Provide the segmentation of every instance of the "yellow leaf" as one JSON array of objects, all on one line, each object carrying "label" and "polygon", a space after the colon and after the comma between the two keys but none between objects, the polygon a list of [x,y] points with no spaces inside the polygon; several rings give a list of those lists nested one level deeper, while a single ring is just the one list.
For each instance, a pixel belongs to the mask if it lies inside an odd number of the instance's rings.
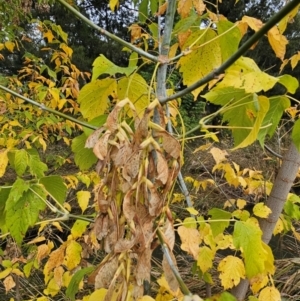
[{"label": "yellow leaf", "polygon": [[232,288],[232,287],[237,285],[241,280],[241,279],[245,279],[245,269],[243,261],[239,258],[230,255],[226,257],[219,263],[218,267],[218,271],[221,272],[220,276],[221,282],[225,290]]},{"label": "yellow leaf", "polygon": [[49,295],[53,296],[52,297],[58,294],[58,293],[61,289],[59,285],[56,282],[54,278],[52,278],[49,282],[46,289],[44,290],[44,294]]},{"label": "yellow leaf", "polygon": [[242,209],[246,206],[247,202],[243,199],[238,199],[236,202],[236,204],[238,208],[238,209]]},{"label": "yellow leaf", "polygon": [[252,17],[246,16],[245,15],[242,19],[242,22],[247,23],[249,27],[255,31],[258,31],[263,25],[262,21],[258,19]]},{"label": "yellow leaf", "polygon": [[293,55],[290,60],[291,60],[291,64],[293,70],[297,65],[300,59],[300,51],[298,51],[297,54]]},{"label": "yellow leaf", "polygon": [[228,153],[227,152],[215,147],[213,147],[210,151],[210,152],[212,155],[216,163],[218,164],[223,161],[227,161],[226,155],[227,157],[228,155]]},{"label": "yellow leaf", "polygon": [[281,218],[280,217],[277,221],[273,231],[273,235],[276,235],[281,233],[285,230],[284,225],[284,224]]},{"label": "yellow leaf", "polygon": [[284,17],[281,19],[277,26],[281,34],[285,31],[288,23],[290,23],[294,22],[293,18],[298,12],[300,5],[300,4],[297,6]]},{"label": "yellow leaf", "polygon": [[41,262],[41,260],[48,256],[51,250],[48,245],[44,244],[38,246],[38,249],[36,257],[39,263]]},{"label": "yellow leaf", "polygon": [[253,211],[254,215],[255,215],[262,218],[267,218],[272,211],[271,210],[271,209],[266,206],[263,202],[260,202],[258,203],[254,206]]},{"label": "yellow leaf", "polygon": [[77,200],[80,207],[82,211],[82,213],[85,211],[89,203],[89,200],[91,196],[91,193],[88,191],[78,191],[77,194]]},{"label": "yellow leaf", "polygon": [[105,300],[106,292],[107,294],[107,289],[103,288],[96,290],[93,292],[88,300],[91,301],[103,301]]},{"label": "yellow leaf", "polygon": [[193,256],[195,260],[196,259],[198,258],[199,250],[200,250],[199,245],[201,242],[199,231],[197,229],[187,228],[181,225],[178,229],[178,233],[181,239],[182,244],[181,245],[181,249],[187,252]]},{"label": "yellow leaf", "polygon": [[199,213],[196,209],[192,207],[189,207],[185,209],[191,214],[194,215],[198,215]]},{"label": "yellow leaf", "polygon": [[266,91],[270,89],[277,83],[279,79],[269,75],[266,73],[260,70],[255,61],[246,57],[242,57],[233,64],[233,65],[226,70],[225,75],[222,81],[217,86],[217,88],[225,88],[231,86],[240,89],[244,89],[248,93],[254,93],[262,91]]},{"label": "yellow leaf", "polygon": [[272,287],[265,287],[260,293],[258,299],[260,301],[281,301],[281,298],[280,293],[275,287],[271,286]]},{"label": "yellow leaf", "polygon": [[87,226],[89,223],[90,222],[79,220],[77,220],[74,224],[72,228],[71,229],[71,233],[74,239],[76,239],[82,236],[82,235],[85,231]]},{"label": "yellow leaf", "polygon": [[64,259],[64,263],[69,270],[71,270],[78,266],[81,260],[81,254],[82,248],[80,244],[75,241],[70,241],[70,242],[66,249],[66,254]]},{"label": "yellow leaf", "polygon": [[279,30],[277,26],[275,26],[270,30],[269,30],[267,35],[268,37],[269,42],[276,55],[276,57],[280,58],[283,61],[285,54],[286,50],[286,46],[288,43],[288,41],[286,37],[281,34],[280,34]]},{"label": "yellow leaf", "polygon": [[72,57],[73,52],[72,48],[71,48],[64,43],[61,43],[59,47],[69,56],[67,57]]},{"label": "yellow leaf", "polygon": [[0,43],[0,51],[4,49],[4,47],[5,47],[3,43]]},{"label": "yellow leaf", "polygon": [[267,285],[269,281],[269,277],[267,275],[263,274],[259,274],[256,276],[251,278],[250,281],[251,289],[254,294],[258,293],[259,291]]},{"label": "yellow leaf", "polygon": [[12,120],[14,121],[10,121],[9,124],[9,125],[13,126],[17,126],[22,127],[22,125],[16,120]]},{"label": "yellow leaf", "polygon": [[5,47],[11,52],[13,52],[15,45],[15,43],[10,41],[6,41],[8,42],[5,42]]},{"label": "yellow leaf", "polygon": [[117,0],[110,0],[109,2],[109,6],[112,11],[114,11],[116,6],[120,5],[119,4],[119,1]]},{"label": "yellow leaf", "polygon": [[2,279],[8,276],[12,270],[12,268],[10,267],[0,272],[0,279]]},{"label": "yellow leaf", "polygon": [[199,249],[199,254],[197,260],[197,265],[201,270],[204,273],[209,269],[212,267],[212,261],[214,258],[214,253],[209,247],[205,246]]},{"label": "yellow leaf", "polygon": [[151,297],[146,295],[147,296],[144,296],[138,299],[138,301],[154,301],[156,300]]},{"label": "yellow leaf", "polygon": [[52,42],[54,38],[54,36],[51,30],[49,30],[42,35],[44,36],[42,37],[47,38],[49,43],[53,43]]},{"label": "yellow leaf", "polygon": [[64,253],[66,246],[67,245],[63,244],[56,250],[51,253],[49,258],[47,262],[44,267],[44,271],[43,272],[45,276],[48,276],[51,271],[56,267],[62,265],[64,260]]},{"label": "yellow leaf", "polygon": [[0,153],[0,177],[1,177],[5,174],[6,168],[8,164],[8,159],[7,152],[9,151],[5,150],[1,150]]}]

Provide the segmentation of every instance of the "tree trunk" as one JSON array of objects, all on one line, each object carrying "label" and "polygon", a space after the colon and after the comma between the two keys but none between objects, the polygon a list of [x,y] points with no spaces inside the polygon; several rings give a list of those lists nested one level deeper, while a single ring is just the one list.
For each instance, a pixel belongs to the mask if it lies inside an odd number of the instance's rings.
[{"label": "tree trunk", "polygon": [[[267,200],[266,204],[272,211],[268,218],[260,220],[260,226],[263,233],[262,238],[264,242],[268,244],[272,236],[273,231],[283,209],[285,202],[295,179],[300,166],[300,154],[297,149],[293,142],[289,148],[283,159],[282,164],[280,168],[269,197]],[[239,285],[232,290],[232,294],[236,297],[238,301],[244,300],[249,286],[249,280],[242,280]]]}]

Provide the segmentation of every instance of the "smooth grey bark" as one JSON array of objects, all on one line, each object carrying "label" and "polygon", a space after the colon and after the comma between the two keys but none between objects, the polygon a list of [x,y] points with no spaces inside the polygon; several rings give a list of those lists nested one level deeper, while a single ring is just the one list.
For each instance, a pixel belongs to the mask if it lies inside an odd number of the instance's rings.
[{"label": "smooth grey bark", "polygon": [[[300,154],[295,145],[292,142],[290,146],[283,158],[282,164],[280,168],[269,197],[266,202],[266,204],[272,211],[268,218],[260,220],[260,226],[263,233],[262,240],[267,244],[269,243],[273,233],[276,224],[279,218],[284,206],[286,200],[295,179],[298,171],[300,167]],[[238,286],[234,288],[231,292],[237,299],[239,301],[244,300],[248,290],[249,286],[249,280],[242,280]]]}]

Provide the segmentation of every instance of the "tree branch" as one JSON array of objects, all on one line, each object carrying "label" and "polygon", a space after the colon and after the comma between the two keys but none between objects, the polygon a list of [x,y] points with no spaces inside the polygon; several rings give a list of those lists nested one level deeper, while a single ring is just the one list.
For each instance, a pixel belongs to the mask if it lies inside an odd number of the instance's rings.
[{"label": "tree branch", "polygon": [[250,49],[252,45],[259,41],[260,38],[262,37],[274,26],[300,3],[300,0],[292,0],[287,4],[276,14],[258,31],[241,46],[232,56],[219,67],[211,72],[207,75],[201,79],[185,89],[171,96],[159,98],[160,103],[165,103],[171,100],[181,97],[214,79],[219,75],[225,72],[226,69],[228,68],[244,54]]},{"label": "tree branch", "polygon": [[130,43],[127,42],[113,34],[100,27],[95,24],[90,20],[80,13],[80,12],[70,5],[63,0],[56,0],[59,2],[75,15],[80,19],[85,22],[85,23],[98,31],[103,35],[104,35],[122,45],[148,59],[155,62],[160,62],[159,58],[148,53],[141,49],[136,47]]},{"label": "tree branch", "polygon": [[58,111],[47,107],[43,104],[39,103],[20,94],[4,86],[0,85],[0,89],[5,91],[33,105],[38,107],[42,110],[52,113],[63,118],[67,120],[69,120],[84,127],[95,130],[99,127],[97,127],[92,125],[86,122],[82,121]]}]

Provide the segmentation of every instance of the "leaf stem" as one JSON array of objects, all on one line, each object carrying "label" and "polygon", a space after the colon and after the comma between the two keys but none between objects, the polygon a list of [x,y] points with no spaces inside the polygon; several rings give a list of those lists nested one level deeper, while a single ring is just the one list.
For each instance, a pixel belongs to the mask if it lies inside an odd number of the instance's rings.
[{"label": "leaf stem", "polygon": [[219,75],[223,73],[243,55],[257,42],[274,26],[300,3],[300,0],[292,0],[285,5],[280,11],[271,18],[269,20],[264,26],[246,41],[237,51],[220,66],[205,76],[201,79],[185,89],[168,97],[163,97],[159,98],[160,103],[163,104],[171,100],[181,97],[214,79]]},{"label": "leaf stem", "polygon": [[166,259],[176,279],[177,280],[183,294],[191,296],[192,295],[188,288],[181,277],[179,272],[172,259],[168,248],[163,239],[163,237],[161,232],[158,228],[157,231],[157,235],[161,244],[162,249]]},{"label": "leaf stem", "polygon": [[39,103],[20,94],[4,86],[0,85],[0,89],[5,91],[29,103],[38,107],[42,110],[52,113],[63,118],[67,120],[73,121],[75,123],[87,128],[95,130],[99,127],[97,127],[92,125],[86,122],[82,121],[79,120],[71,116],[65,114],[58,111],[45,106],[44,104]]}]

